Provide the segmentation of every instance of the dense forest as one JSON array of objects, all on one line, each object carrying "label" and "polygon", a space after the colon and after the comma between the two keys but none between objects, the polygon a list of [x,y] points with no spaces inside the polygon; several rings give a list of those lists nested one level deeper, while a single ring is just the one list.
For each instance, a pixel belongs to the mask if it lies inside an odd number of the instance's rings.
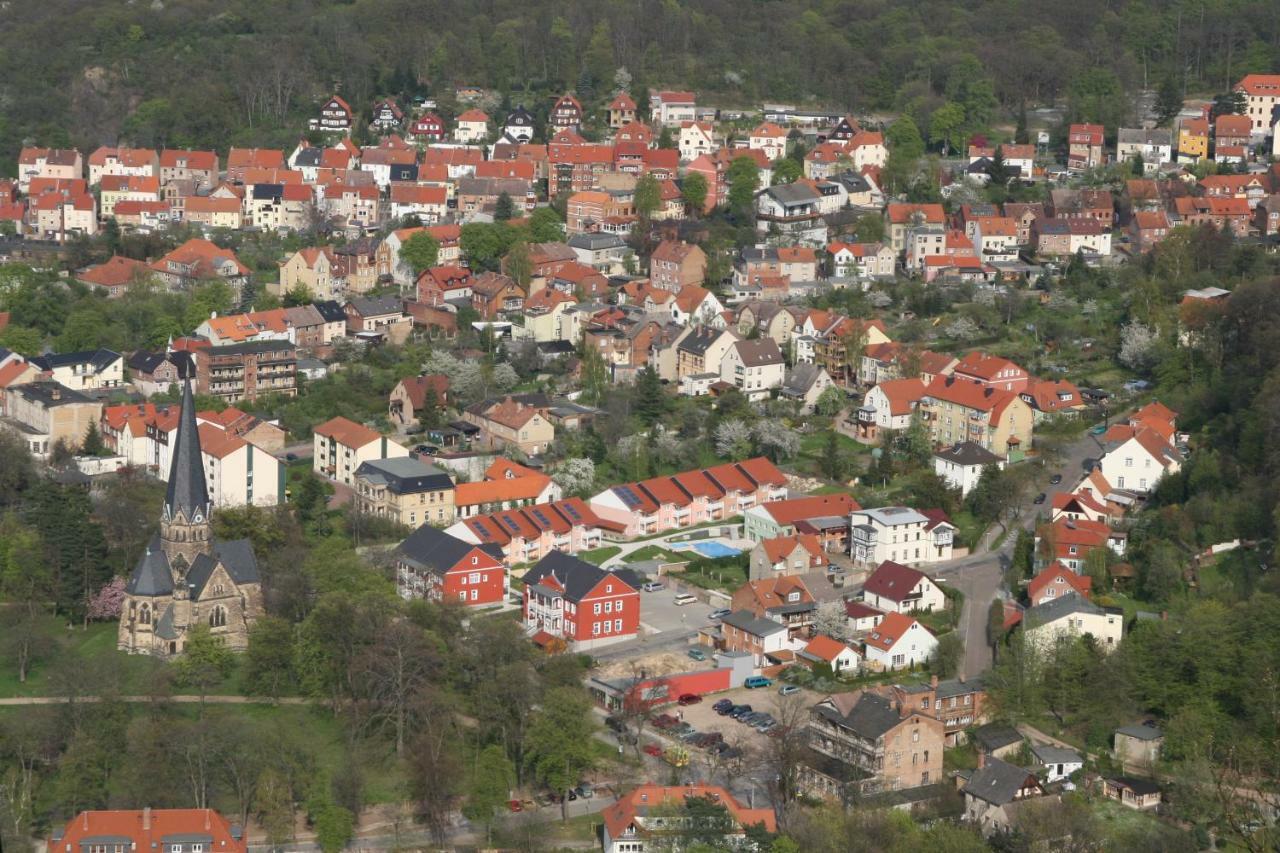
[{"label": "dense forest", "polygon": [[1015,117],[1024,106],[1064,101],[1073,114],[1114,124],[1131,114],[1133,99],[1143,89],[1183,95],[1225,91],[1241,74],[1280,68],[1280,10],[1269,0],[1126,0],[1085,0],[1067,5],[1046,0],[922,0],[908,4],[866,0],[761,0],[745,3],[726,0],[531,0],[426,0],[137,0],[54,0],[6,4],[0,29],[0,171],[11,170],[21,143],[88,146],[123,141],[144,145],[219,147],[292,143],[324,94],[337,89],[360,111],[381,95],[432,95],[448,113],[454,84],[488,86],[545,114],[550,94],[572,89],[591,104],[628,79],[634,92],[658,85],[696,88],[704,102],[749,107],[763,100],[816,101],[865,113],[907,111],[926,129],[928,117],[945,104],[960,105],[970,133]]}]

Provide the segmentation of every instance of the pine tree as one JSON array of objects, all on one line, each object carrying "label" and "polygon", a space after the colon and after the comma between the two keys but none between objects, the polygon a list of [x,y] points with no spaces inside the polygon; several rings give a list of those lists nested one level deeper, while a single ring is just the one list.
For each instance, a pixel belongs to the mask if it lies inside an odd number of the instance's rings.
[{"label": "pine tree", "polygon": [[512,198],[507,192],[502,191],[495,202],[494,216],[494,220],[498,222],[504,222],[514,218],[514,204]]},{"label": "pine tree", "polygon": [[106,454],[106,450],[103,439],[96,422],[91,420],[82,443],[82,454],[88,456],[101,456]]},{"label": "pine tree", "polygon": [[636,381],[636,388],[635,411],[644,423],[651,425],[659,421],[666,412],[668,401],[661,384],[660,378],[652,366],[647,366],[639,372]]},{"label": "pine tree", "polygon": [[822,473],[834,480],[842,482],[847,478],[847,460],[841,449],[837,432],[833,429],[827,432],[821,459]]}]

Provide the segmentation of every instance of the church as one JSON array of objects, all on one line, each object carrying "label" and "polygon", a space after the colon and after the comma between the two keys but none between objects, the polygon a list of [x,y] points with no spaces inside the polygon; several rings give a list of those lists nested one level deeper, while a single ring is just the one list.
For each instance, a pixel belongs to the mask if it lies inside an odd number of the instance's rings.
[{"label": "church", "polygon": [[233,651],[247,649],[249,628],[262,612],[261,582],[255,555],[249,540],[219,541],[211,537],[211,504],[204,469],[190,379],[185,382],[170,471],[159,532],[151,539],[128,580],[118,634],[118,649],[131,653],[170,657],[182,654],[190,629],[202,622]]}]

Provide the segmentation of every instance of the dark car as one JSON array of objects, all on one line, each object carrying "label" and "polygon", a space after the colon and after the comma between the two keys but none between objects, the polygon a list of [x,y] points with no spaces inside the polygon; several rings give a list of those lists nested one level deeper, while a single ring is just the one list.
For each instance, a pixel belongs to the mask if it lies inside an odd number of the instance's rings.
[{"label": "dark car", "polygon": [[677,700],[677,704],[681,706],[688,706],[700,703],[703,701],[702,697],[696,694],[682,694]]},{"label": "dark car", "polygon": [[291,462],[296,461],[299,457],[293,453],[287,453],[285,456],[286,461]]},{"label": "dark car", "polygon": [[742,704],[744,705],[737,705],[728,715],[735,719],[740,719],[744,716],[751,713],[753,709],[750,705]]},{"label": "dark car", "polygon": [[1034,498],[1033,503],[1037,505],[1043,504],[1046,500],[1047,496],[1044,492],[1040,493]]},{"label": "dark car", "polygon": [[652,720],[653,727],[660,730],[668,729],[678,725],[680,721],[674,716],[666,714],[662,714]]},{"label": "dark car", "polygon": [[681,737],[686,734],[695,730],[691,724],[686,722],[682,722],[670,729],[670,734],[675,737]]},{"label": "dark car", "polygon": [[734,702],[731,700],[726,698],[717,701],[711,706],[713,711],[720,714],[726,712],[734,706]]},{"label": "dark car", "polygon": [[1062,482],[1062,474],[1055,474],[1050,477],[1050,482],[1052,485],[1056,485]]}]

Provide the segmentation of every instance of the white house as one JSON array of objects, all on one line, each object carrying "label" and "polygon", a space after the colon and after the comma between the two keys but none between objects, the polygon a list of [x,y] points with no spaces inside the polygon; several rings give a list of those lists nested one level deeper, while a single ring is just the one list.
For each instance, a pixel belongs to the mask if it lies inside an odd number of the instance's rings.
[{"label": "white house", "polygon": [[787,133],[783,128],[772,122],[766,122],[753,130],[748,137],[748,148],[755,150],[760,150],[771,162],[785,156],[786,148]]},{"label": "white house", "polygon": [[882,382],[870,389],[865,396],[863,404],[857,411],[859,437],[874,441],[881,430],[904,430],[910,426],[912,416],[925,392],[924,382],[918,378],[905,378]]},{"label": "white house", "polygon": [[[215,508],[245,506],[275,506],[282,502],[285,486],[286,464],[269,451],[251,443],[213,422],[201,419],[198,426],[201,454],[210,500]],[[150,465],[162,481],[166,481],[172,465],[171,453],[177,428],[177,417],[158,419],[153,429],[148,429],[143,440],[133,439],[131,451],[125,450],[132,457],[140,447],[147,457],[145,464]]]},{"label": "white house", "polygon": [[881,611],[898,613],[927,612],[945,609],[946,597],[941,588],[922,572],[891,561],[886,561],[878,566],[865,581],[862,596],[864,603]]},{"label": "white house", "polygon": [[317,474],[334,480],[349,487],[354,487],[354,473],[366,461],[409,456],[406,448],[371,428],[339,416],[316,427],[313,432],[313,469]]},{"label": "white house", "polygon": [[892,248],[882,243],[851,243],[833,242],[826,247],[831,260],[832,274],[837,277],[867,279],[892,278],[894,274],[896,257]]},{"label": "white house", "polygon": [[1038,764],[1044,769],[1046,783],[1050,784],[1067,778],[1072,774],[1083,767],[1083,759],[1076,751],[1044,744],[1032,744],[1031,751]]},{"label": "white house", "polygon": [[51,353],[31,358],[28,362],[43,374],[42,378],[51,380],[75,391],[86,391],[120,387],[124,385],[124,357],[119,353],[104,349],[69,353]]},{"label": "white house", "polygon": [[678,144],[680,159],[687,162],[705,154],[709,154],[716,149],[712,124],[707,122],[687,121],[681,123]]},{"label": "white house", "polygon": [[736,385],[750,400],[762,400],[768,398],[771,390],[782,386],[785,378],[785,362],[777,343],[771,338],[737,341],[727,349],[720,363],[720,380]]},{"label": "white house", "polygon": [[707,324],[721,328],[725,327],[722,315],[725,309],[713,292],[699,285],[687,284],[677,293],[667,307],[673,322],[682,325],[692,325]]},{"label": "white house", "polygon": [[861,664],[861,655],[847,644],[824,635],[815,636],[803,649],[796,652],[797,658],[813,663],[826,663],[835,674],[856,672]]},{"label": "white house", "polygon": [[878,670],[898,670],[925,663],[932,658],[937,648],[937,640],[931,632],[915,619],[899,613],[887,614],[865,637],[865,658],[870,668]]},{"label": "white house", "polygon": [[1121,642],[1123,631],[1123,613],[1119,610],[1105,609],[1078,595],[1068,595],[1053,599],[1027,609],[1021,619],[1027,641],[1042,650],[1051,649],[1061,637],[1091,634],[1098,648],[1104,652],[1113,651]]},{"label": "white house", "polygon": [[696,116],[696,100],[693,92],[662,91],[651,95],[651,107],[654,120],[664,126],[672,127],[681,125],[682,123],[695,120]]},{"label": "white house", "polygon": [[955,527],[940,512],[928,515],[906,507],[893,506],[858,510],[851,513],[850,554],[855,563],[863,566],[880,564],[886,561],[900,562],[908,565],[944,561],[951,558]]},{"label": "white house", "polygon": [[1105,479],[1119,489],[1142,493],[1149,492],[1166,473],[1176,473],[1181,467],[1181,453],[1151,428],[1139,428],[1126,439],[1109,450],[1100,460],[1100,466]]},{"label": "white house", "polygon": [[1006,459],[969,440],[937,451],[933,455],[935,473],[944,479],[950,487],[960,489],[963,497],[967,495],[977,484],[984,468],[993,465],[1002,470],[1006,464]]},{"label": "white house", "polygon": [[488,117],[482,110],[472,109],[464,112],[458,116],[454,131],[454,139],[460,143],[469,143],[482,142],[488,137]]},{"label": "white house", "polygon": [[1169,129],[1154,128],[1146,129],[1119,128],[1117,136],[1117,162],[1126,163],[1136,157],[1141,157],[1145,174],[1155,174],[1161,164],[1173,162],[1173,131]]}]

